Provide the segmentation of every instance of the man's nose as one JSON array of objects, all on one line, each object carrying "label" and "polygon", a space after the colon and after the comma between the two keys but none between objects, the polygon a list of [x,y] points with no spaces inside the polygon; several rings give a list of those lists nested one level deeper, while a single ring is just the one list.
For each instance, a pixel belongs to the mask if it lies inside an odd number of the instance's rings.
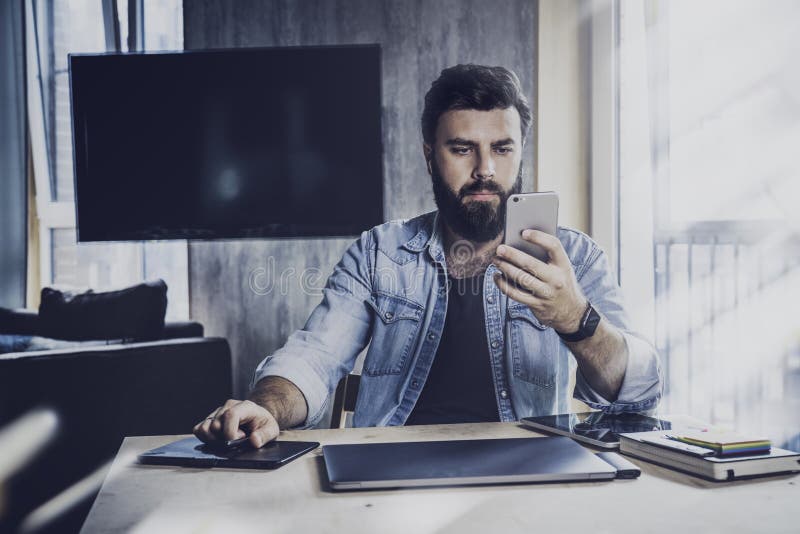
[{"label": "man's nose", "polygon": [[493,178],[495,174],[495,168],[493,158],[483,155],[479,155],[473,174],[473,178],[477,180],[488,180]]}]

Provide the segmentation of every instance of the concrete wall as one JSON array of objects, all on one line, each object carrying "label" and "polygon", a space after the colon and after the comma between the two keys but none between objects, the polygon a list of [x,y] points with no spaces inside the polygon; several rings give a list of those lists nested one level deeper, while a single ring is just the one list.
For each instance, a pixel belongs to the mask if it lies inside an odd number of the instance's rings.
[{"label": "concrete wall", "polygon": [[[507,66],[517,72],[531,104],[536,104],[537,20],[537,0],[505,0],[491,3],[484,0],[281,0],[261,1],[193,0],[184,2],[184,40],[186,49],[230,47],[372,43],[382,44],[384,174],[384,207],[387,220],[413,216],[435,207],[421,149],[419,122],[424,94],[443,68],[458,63],[477,63]],[[320,298],[318,292],[308,288],[320,287],[352,239],[307,239],[299,240],[249,240],[195,243],[189,245],[189,281],[191,317],[204,323],[208,335],[225,336],[230,342],[234,360],[234,389],[236,396],[244,396],[254,367],[264,357],[282,345],[291,332],[301,327]],[[537,142],[534,129],[523,158],[527,173],[524,190],[533,190],[534,153]],[[274,278],[275,286],[268,294],[261,290]],[[310,267],[313,281],[300,275]]]}]

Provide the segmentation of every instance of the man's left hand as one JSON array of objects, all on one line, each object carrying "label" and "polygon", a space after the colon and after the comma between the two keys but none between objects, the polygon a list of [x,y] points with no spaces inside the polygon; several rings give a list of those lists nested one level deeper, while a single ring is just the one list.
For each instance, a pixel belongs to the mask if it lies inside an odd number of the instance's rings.
[{"label": "man's left hand", "polygon": [[548,253],[550,261],[546,263],[518,249],[505,245],[500,245],[497,250],[495,264],[504,275],[495,274],[495,282],[501,291],[511,298],[528,306],[541,323],[563,333],[572,333],[579,329],[581,319],[587,307],[587,301],[580,288],[570,261],[560,241],[555,237],[544,232],[528,229],[521,234],[524,240],[543,247]]}]

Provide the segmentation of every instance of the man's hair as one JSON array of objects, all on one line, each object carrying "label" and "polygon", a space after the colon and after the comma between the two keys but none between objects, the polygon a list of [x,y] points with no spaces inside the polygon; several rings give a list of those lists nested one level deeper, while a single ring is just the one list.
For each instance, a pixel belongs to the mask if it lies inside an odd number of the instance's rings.
[{"label": "man's hair", "polygon": [[527,100],[521,89],[519,80],[515,73],[503,67],[493,67],[470,64],[460,64],[443,70],[438,78],[432,84],[425,97],[425,104],[421,120],[422,133],[424,142],[433,145],[435,138],[435,133],[440,116],[450,110],[472,109],[485,111],[515,107],[519,114],[521,122],[521,138],[524,142],[532,117],[531,111]]}]

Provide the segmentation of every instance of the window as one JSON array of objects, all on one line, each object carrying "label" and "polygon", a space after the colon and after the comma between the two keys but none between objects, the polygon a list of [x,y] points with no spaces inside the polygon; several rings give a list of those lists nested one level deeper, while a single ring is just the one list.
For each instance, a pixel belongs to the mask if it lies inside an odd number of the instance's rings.
[{"label": "window", "polygon": [[620,269],[623,286],[634,302],[634,314],[647,320],[644,330],[653,332],[668,382],[661,410],[672,413],[687,413],[714,423],[767,434],[779,443],[793,438],[797,447],[797,410],[800,406],[800,330],[793,311],[800,288],[800,226],[795,205],[800,196],[796,147],[800,134],[800,79],[795,66],[800,47],[795,35],[800,5],[793,1],[673,1],[619,2],[618,36]]},{"label": "window", "polygon": [[143,34],[145,49],[166,50],[182,49],[182,4],[180,0],[99,0],[31,0],[28,4],[28,64],[37,67],[29,70],[29,101],[38,213],[40,221],[41,286],[54,285],[67,288],[111,289],[133,284],[145,279],[161,278],[167,281],[169,302],[166,316],[170,319],[185,319],[189,317],[188,294],[188,256],[186,243],[181,241],[136,243],[76,243],[74,210],[74,190],[68,61],[68,54],[112,51],[116,49],[135,51],[139,47],[129,35]]}]

